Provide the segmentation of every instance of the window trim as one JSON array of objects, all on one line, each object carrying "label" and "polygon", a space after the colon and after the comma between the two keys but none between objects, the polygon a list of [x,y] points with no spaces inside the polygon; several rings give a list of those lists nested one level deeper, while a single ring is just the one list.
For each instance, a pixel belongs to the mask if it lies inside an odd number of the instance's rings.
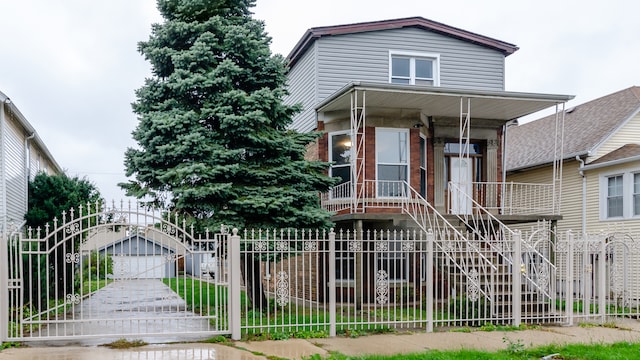
[{"label": "window trim", "polygon": [[[606,183],[605,204],[605,217],[608,219],[617,219],[624,218],[625,211],[624,207],[625,201],[624,202],[625,194],[625,178],[624,174],[612,174],[614,175],[605,176]],[[613,216],[609,215],[611,211],[608,201],[612,199],[619,199],[622,201],[621,208],[622,216]],[[620,178],[621,183],[620,186],[621,194],[611,195],[609,189],[610,191],[610,180]]]},{"label": "window trim", "polygon": [[[410,180],[411,170],[410,166],[411,162],[411,134],[408,128],[399,128],[377,127],[375,129],[375,168],[376,190],[376,197],[383,199],[397,199],[402,197],[400,196],[393,196],[389,195],[385,196],[379,194],[380,181],[386,181],[379,179],[379,165],[404,165],[406,168],[406,181],[409,186],[412,186]],[[397,133],[402,132],[406,134],[406,164],[398,163],[392,163],[380,162],[378,156],[378,132],[392,132]]]},{"label": "window trim", "polygon": [[640,217],[640,213],[636,213],[636,201],[640,202],[640,191],[636,192],[636,187],[635,189],[636,181],[636,177],[639,179],[637,179],[640,183],[640,171],[634,171],[636,172],[631,172],[631,216],[634,217]]},{"label": "window trim", "polygon": [[389,50],[388,69],[388,82],[391,83],[393,79],[392,74],[393,57],[405,57],[410,58],[410,66],[409,85],[415,85],[415,59],[428,59],[433,61],[433,66],[432,70],[433,74],[433,86],[440,86],[440,54],[434,53],[416,52],[397,50]]},{"label": "window trim", "polygon": [[[631,168],[619,169],[598,174],[599,179],[598,183],[599,187],[599,202],[598,206],[599,212],[599,220],[604,222],[609,221],[635,220],[640,219],[640,214],[634,214],[634,195],[640,195],[640,193],[634,193],[634,178],[636,174],[640,174],[640,169],[636,167]],[[622,216],[608,217],[608,183],[609,179],[618,176],[622,176]]]}]

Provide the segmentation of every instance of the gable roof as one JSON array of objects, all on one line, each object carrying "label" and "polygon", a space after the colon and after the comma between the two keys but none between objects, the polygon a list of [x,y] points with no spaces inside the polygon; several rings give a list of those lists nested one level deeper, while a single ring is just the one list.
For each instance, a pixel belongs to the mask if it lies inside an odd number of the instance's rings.
[{"label": "gable roof", "polygon": [[25,117],[14,104],[9,97],[0,91],[0,102],[3,106],[0,106],[0,111],[6,111],[8,114],[15,115],[13,119],[17,119],[18,124],[23,128],[24,132],[34,136],[33,140],[44,154],[47,156],[48,160],[54,168],[56,173],[63,173],[62,169],[48,149],[33,126],[27,121]]},{"label": "gable roof", "polygon": [[518,50],[517,46],[509,43],[437,22],[421,17],[404,18],[330,26],[316,27],[308,29],[292,50],[287,57],[289,61],[290,66],[293,66],[313,43],[321,37],[350,34],[364,32],[412,27],[435,32],[490,48],[502,52],[506,57]]},{"label": "gable roof", "polygon": [[[629,119],[640,111],[640,87],[634,86],[568,109],[564,113],[564,138],[563,159],[570,159],[580,156],[587,155],[619,129]],[[507,136],[507,152],[506,169],[511,171],[548,164],[554,162],[556,115],[552,114],[546,117],[508,129]]]},{"label": "gable roof", "polygon": [[640,161],[640,144],[626,144],[621,147],[599,158],[587,165],[582,168],[585,170],[594,169],[604,167],[621,164],[634,161]]},{"label": "gable roof", "polygon": [[[132,251],[136,251],[140,255],[164,255],[155,253],[155,248],[163,249],[161,251],[172,252],[176,251],[167,244],[152,238],[148,238],[139,234],[134,234],[106,244],[99,248],[98,247],[98,252],[111,252],[118,245],[120,245],[124,251],[122,253],[128,254]],[[134,249],[127,245],[134,242],[137,242],[138,246]],[[151,253],[149,253],[149,246],[151,246]]]}]

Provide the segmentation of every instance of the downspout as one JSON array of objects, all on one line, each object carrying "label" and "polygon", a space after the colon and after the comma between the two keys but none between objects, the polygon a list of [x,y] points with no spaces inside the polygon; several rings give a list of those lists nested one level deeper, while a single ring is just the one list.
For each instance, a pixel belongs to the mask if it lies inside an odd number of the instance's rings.
[{"label": "downspout", "polygon": [[29,209],[28,201],[29,197],[28,192],[28,187],[31,173],[30,168],[30,153],[29,146],[30,140],[34,138],[36,133],[34,132],[30,135],[25,137],[24,152],[24,161],[25,183],[25,209],[24,207],[25,214]]},{"label": "downspout", "polygon": [[580,156],[576,156],[576,160],[580,162],[579,173],[582,178],[582,215],[581,213],[582,221],[582,235],[584,236],[586,233],[586,179],[586,175],[585,175],[583,170],[582,170],[585,164],[584,160],[581,159]]}]

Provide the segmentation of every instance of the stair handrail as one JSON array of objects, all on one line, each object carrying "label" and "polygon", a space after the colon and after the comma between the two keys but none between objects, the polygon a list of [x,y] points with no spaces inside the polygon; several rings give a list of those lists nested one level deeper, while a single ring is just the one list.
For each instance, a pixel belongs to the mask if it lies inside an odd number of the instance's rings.
[{"label": "stair handrail", "polygon": [[[449,194],[449,199],[452,199],[454,194],[458,196],[464,196],[463,200],[471,202],[471,214],[467,213],[456,213],[455,215],[466,224],[468,228],[481,238],[490,246],[492,250],[499,254],[507,261],[509,265],[513,265],[513,260],[504,253],[505,246],[497,246],[487,237],[486,233],[494,233],[493,224],[498,224],[500,231],[508,234],[510,239],[516,239],[515,232],[479,203],[471,196],[467,192],[462,190],[456,183],[450,181],[448,184]],[[522,249],[532,253],[537,256],[552,269],[555,270],[556,266],[545,256],[521,238],[520,239]],[[542,288],[527,272],[523,272],[522,274],[528,283],[532,285],[548,299],[552,298],[548,291]],[[486,218],[486,221],[482,221],[483,214]],[[478,218],[474,215],[478,212]],[[468,221],[471,216],[472,222]],[[484,231],[480,232],[481,226]]]},{"label": "stair handrail", "polygon": [[[441,234],[440,238],[443,238],[443,232],[453,233],[454,237],[468,242],[469,240],[420,194],[405,181],[404,184],[401,199],[402,207],[402,211],[408,215],[423,231],[427,232],[431,229],[435,233]],[[487,301],[493,304],[493,297],[486,293],[479,283],[475,282],[473,278],[468,272],[437,240],[435,244],[438,248],[465,276],[468,281],[474,285]],[[484,266],[488,265],[495,271],[498,267],[480,251],[476,247],[471,247],[484,262]],[[429,227],[425,226],[429,223]]]}]

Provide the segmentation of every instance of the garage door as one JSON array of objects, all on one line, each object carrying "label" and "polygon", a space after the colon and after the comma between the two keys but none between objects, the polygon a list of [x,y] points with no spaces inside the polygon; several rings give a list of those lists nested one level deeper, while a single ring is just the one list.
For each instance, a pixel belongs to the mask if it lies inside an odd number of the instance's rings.
[{"label": "garage door", "polygon": [[134,279],[157,278],[162,278],[166,277],[166,257],[162,256],[113,256],[113,278],[118,279]]}]

